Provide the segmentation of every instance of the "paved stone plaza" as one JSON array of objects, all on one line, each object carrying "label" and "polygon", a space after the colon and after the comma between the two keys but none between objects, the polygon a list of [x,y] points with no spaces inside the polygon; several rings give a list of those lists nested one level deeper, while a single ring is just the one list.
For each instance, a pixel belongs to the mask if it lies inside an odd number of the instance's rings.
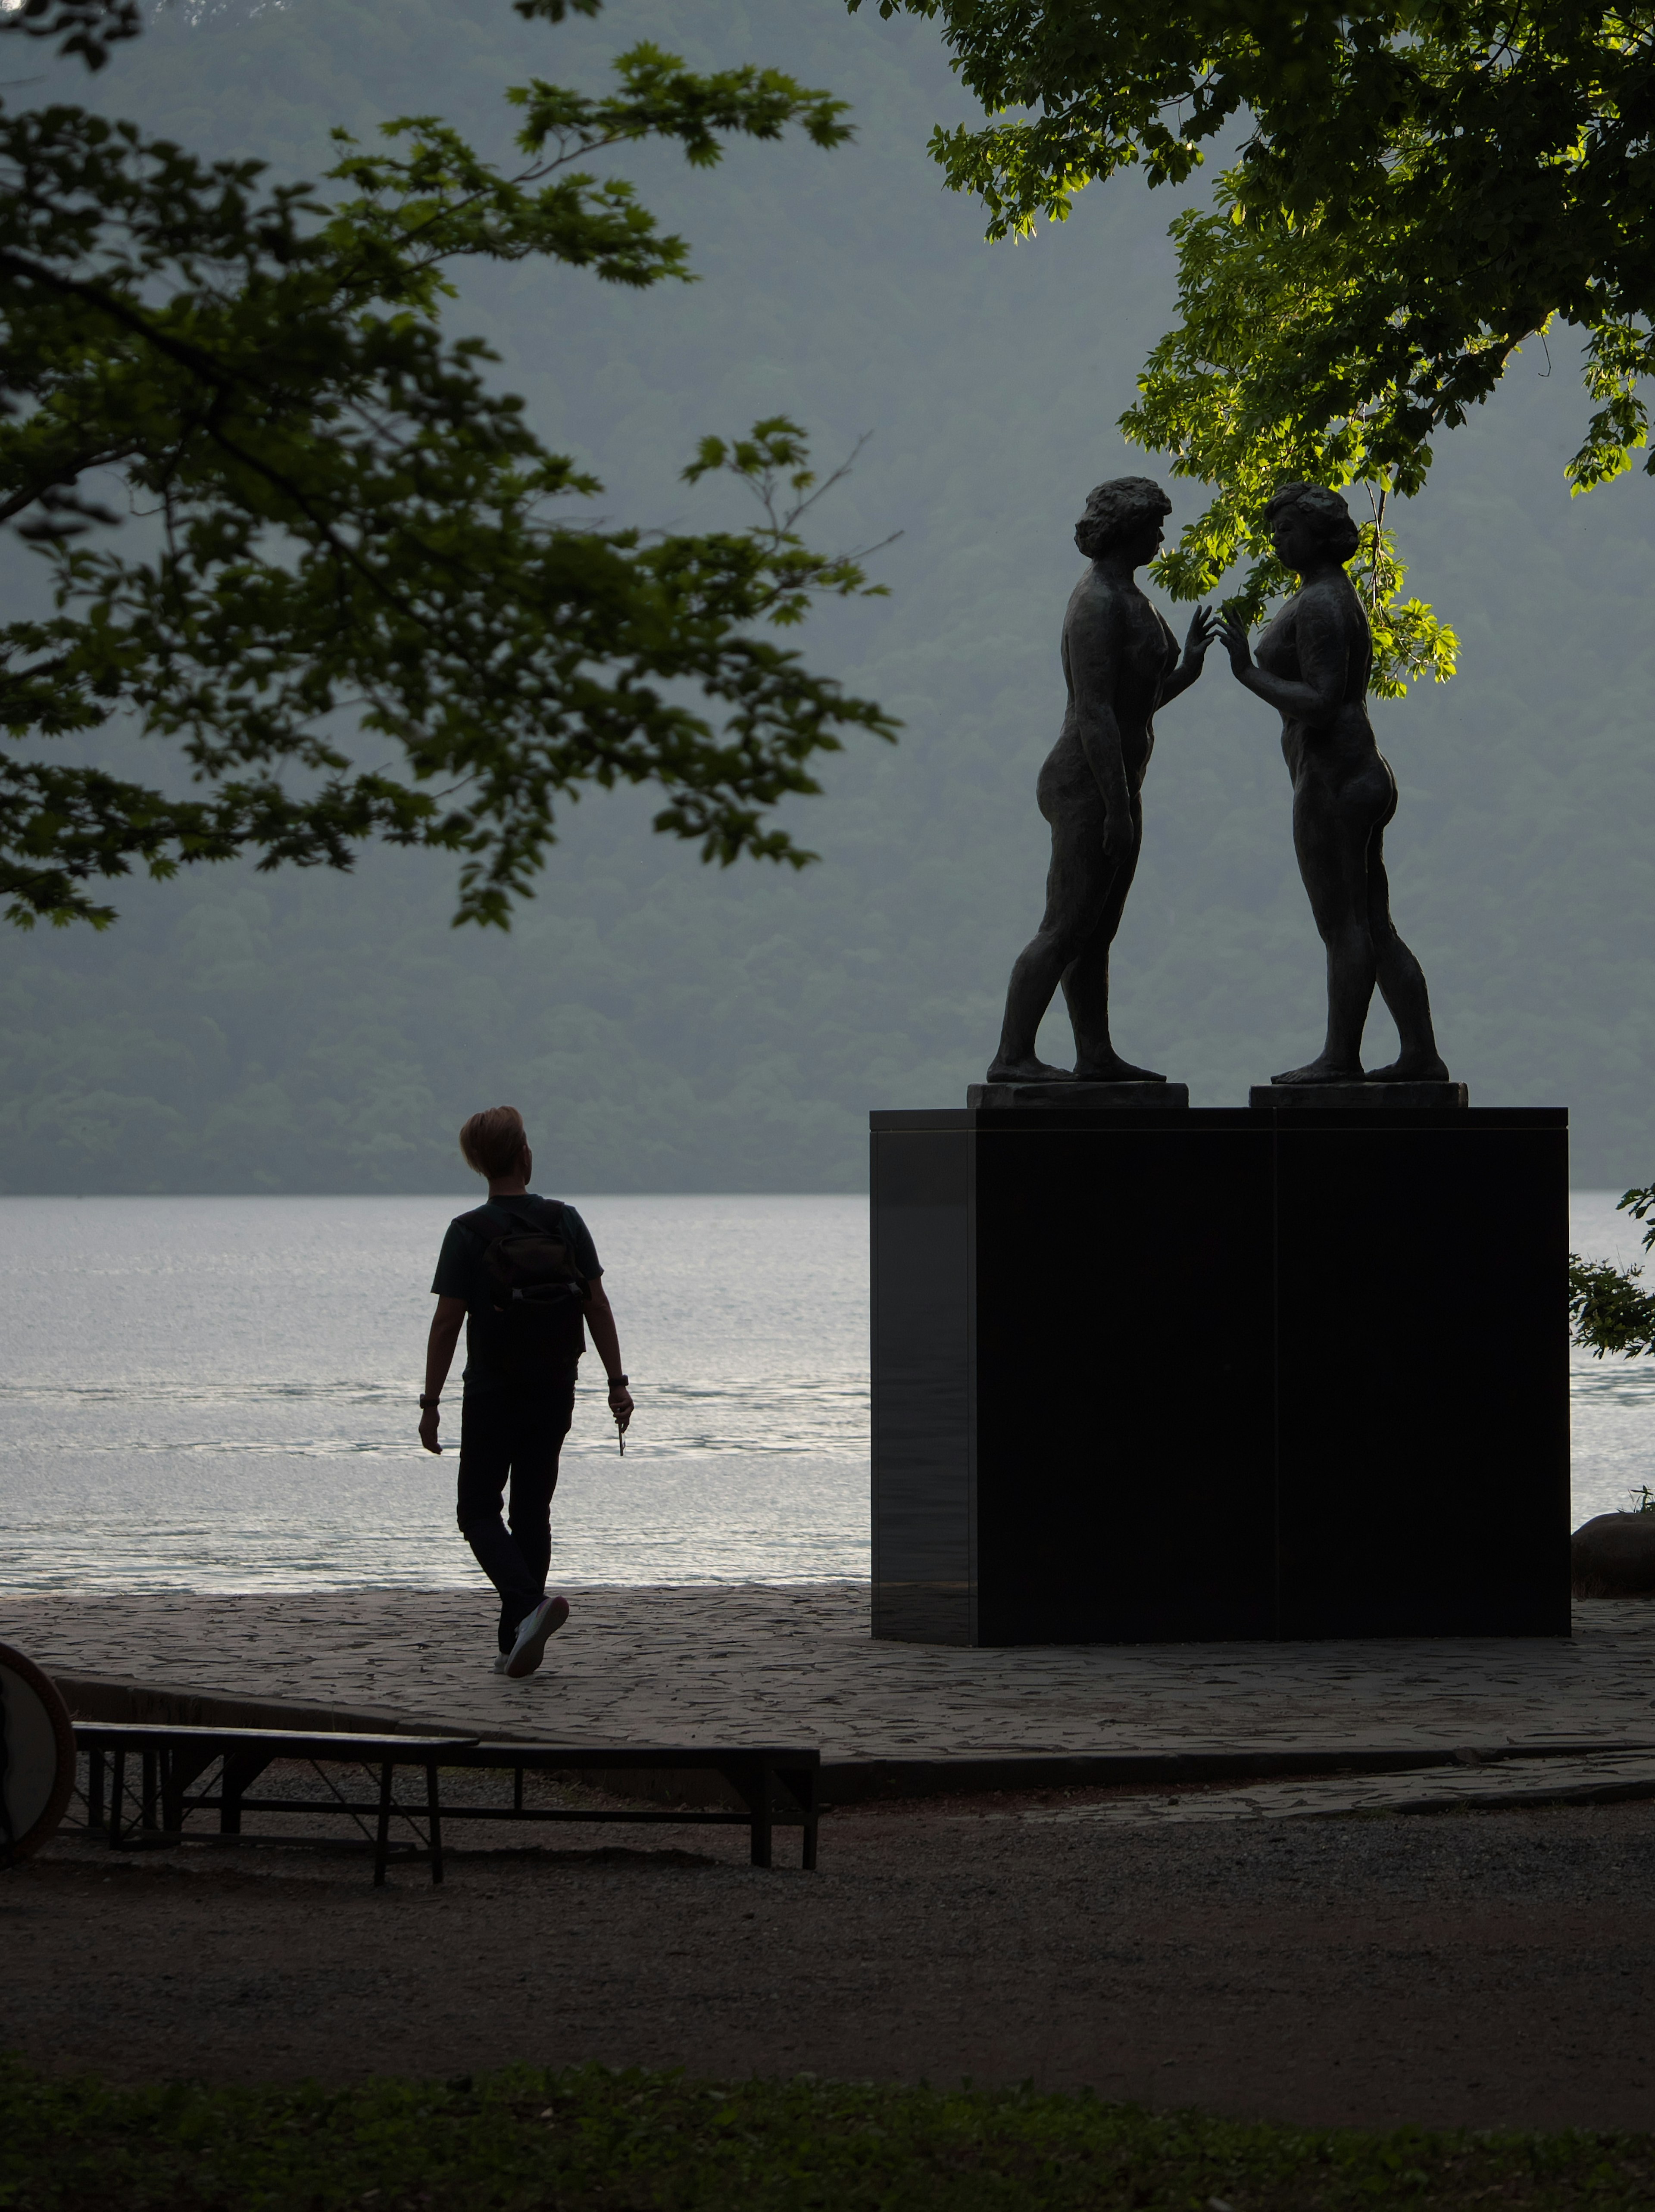
[{"label": "paved stone plaza", "polygon": [[0,1634],[53,1671],[239,1698],[279,1699],[465,1730],[593,1743],[804,1741],[831,1760],[977,1760],[1019,1755],[1444,1749],[1597,1743],[1655,1747],[1655,1602],[1581,1604],[1573,1640],[1423,1640],[966,1650],[872,1641],[866,1584],[599,1588],[571,1593],[573,1613],[538,1674],[518,1684],[494,1674],[490,1603],[484,1591],[0,1598]]}]

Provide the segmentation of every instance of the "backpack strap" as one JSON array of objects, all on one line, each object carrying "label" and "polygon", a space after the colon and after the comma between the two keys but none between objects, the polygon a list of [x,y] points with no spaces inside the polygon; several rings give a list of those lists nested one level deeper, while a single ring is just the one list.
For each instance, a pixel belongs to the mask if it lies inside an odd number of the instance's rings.
[{"label": "backpack strap", "polygon": [[454,1218],[451,1225],[459,1229],[474,1239],[485,1250],[502,1232],[496,1218],[490,1215],[485,1205],[472,1210]]},{"label": "backpack strap", "polygon": [[508,1212],[502,1216],[490,1213],[492,1200],[455,1218],[453,1224],[478,1239],[485,1251],[494,1243],[512,1234],[529,1231],[559,1236],[567,1243],[564,1203],[560,1200],[534,1199],[535,1205],[551,1209],[555,1218],[550,1221],[526,1221]]}]

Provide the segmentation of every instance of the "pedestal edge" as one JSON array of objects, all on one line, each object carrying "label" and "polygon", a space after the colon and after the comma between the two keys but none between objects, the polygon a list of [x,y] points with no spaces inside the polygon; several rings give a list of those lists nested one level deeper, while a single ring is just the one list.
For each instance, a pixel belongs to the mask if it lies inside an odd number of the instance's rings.
[{"label": "pedestal edge", "polygon": [[1248,1105],[1254,1110],[1353,1109],[1386,1111],[1402,1109],[1454,1110],[1469,1109],[1469,1091],[1466,1084],[1455,1082],[1369,1083],[1323,1085],[1263,1085],[1250,1087]]},{"label": "pedestal edge", "polygon": [[966,1110],[1035,1109],[1079,1112],[1114,1111],[1129,1109],[1188,1110],[1190,1103],[1188,1085],[1166,1082],[1107,1084],[1059,1082],[1020,1084],[974,1084],[967,1086]]},{"label": "pedestal edge", "polygon": [[[1118,1112],[1072,1111],[1066,1116],[1055,1103],[1054,1109],[981,1109],[958,1106],[938,1106],[927,1109],[870,1109],[868,1114],[869,1134],[981,1133],[1015,1130],[1025,1133],[1062,1126],[1102,1133],[1124,1127],[1261,1135],[1314,1121],[1315,1115],[1244,1106],[1191,1107],[1181,1113],[1135,1108]],[[1371,1127],[1428,1126],[1478,1131],[1547,1129],[1566,1134],[1570,1122],[1567,1107],[1473,1106],[1441,1110],[1393,1111],[1364,1100],[1365,1113],[1337,1108],[1323,1118],[1329,1126],[1361,1123]]]}]

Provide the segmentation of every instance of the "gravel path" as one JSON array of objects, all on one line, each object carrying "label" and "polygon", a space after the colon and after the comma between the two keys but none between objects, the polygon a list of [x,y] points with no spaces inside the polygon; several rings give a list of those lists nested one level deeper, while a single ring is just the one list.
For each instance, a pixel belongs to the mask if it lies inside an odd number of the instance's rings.
[{"label": "gravel path", "polygon": [[508,1851],[459,1848],[441,1890],[409,1866],[376,1893],[360,1859],[206,1846],[120,1859],[68,1838],[0,1881],[6,2041],[53,2068],[93,2067],[125,2079],[353,2077],[383,2070],[453,2074],[517,2060],[681,2065],[699,2075],[813,2071],[832,2076],[1090,2083],[1109,2096],[1319,2123],[1655,2127],[1655,1805],[1119,1826],[1086,1814],[1120,1799],[1082,1793],[844,1808],[826,1816],[819,1874],[748,1869],[739,1835],[688,1829],[544,1831],[549,1844]]}]

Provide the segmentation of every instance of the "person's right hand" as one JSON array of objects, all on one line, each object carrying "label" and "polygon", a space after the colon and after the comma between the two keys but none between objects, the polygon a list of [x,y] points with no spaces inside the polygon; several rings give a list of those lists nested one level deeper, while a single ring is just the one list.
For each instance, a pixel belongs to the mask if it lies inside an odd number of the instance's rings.
[{"label": "person's right hand", "polygon": [[1208,607],[1202,605],[1196,609],[1189,626],[1183,653],[1183,665],[1199,671],[1203,663],[1206,653],[1213,641],[1218,626],[1216,618]]},{"label": "person's right hand", "polygon": [[1235,608],[1226,608],[1223,612],[1220,625],[1220,637],[1229,656],[1232,672],[1239,677],[1253,665],[1247,623]]},{"label": "person's right hand", "polygon": [[438,1439],[440,1407],[434,1406],[421,1410],[418,1432],[421,1443],[426,1451],[441,1455],[443,1448]]}]

